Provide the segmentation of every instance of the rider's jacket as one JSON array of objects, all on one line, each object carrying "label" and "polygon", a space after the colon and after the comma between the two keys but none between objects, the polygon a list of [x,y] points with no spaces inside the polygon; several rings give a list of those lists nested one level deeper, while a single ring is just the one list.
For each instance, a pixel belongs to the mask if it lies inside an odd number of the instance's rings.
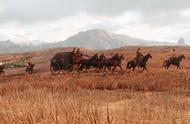
[{"label": "rider's jacket", "polygon": [[142,57],[143,55],[141,51],[139,50],[137,50],[136,55],[137,60],[138,59]]},{"label": "rider's jacket", "polygon": [[174,52],[172,52],[171,57],[175,58],[176,57],[176,53]]}]

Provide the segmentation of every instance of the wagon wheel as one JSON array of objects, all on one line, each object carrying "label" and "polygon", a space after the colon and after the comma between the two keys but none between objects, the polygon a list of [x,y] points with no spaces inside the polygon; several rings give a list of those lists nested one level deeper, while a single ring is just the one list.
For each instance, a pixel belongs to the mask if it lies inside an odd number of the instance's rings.
[{"label": "wagon wheel", "polygon": [[[54,66],[50,65],[50,70],[52,74],[59,74],[61,69],[58,63],[56,63],[55,61]],[[54,67],[55,65],[57,69],[54,69]]]},{"label": "wagon wheel", "polygon": [[69,65],[67,68],[68,73],[69,72],[73,72],[74,70],[74,69],[73,65]]}]

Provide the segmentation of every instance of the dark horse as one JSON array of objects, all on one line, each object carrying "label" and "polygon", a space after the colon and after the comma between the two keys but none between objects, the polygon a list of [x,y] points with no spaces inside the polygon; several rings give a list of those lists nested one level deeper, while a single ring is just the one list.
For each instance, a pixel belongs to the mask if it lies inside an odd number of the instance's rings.
[{"label": "dark horse", "polygon": [[170,58],[168,59],[163,62],[163,66],[167,69],[171,66],[169,65],[173,65],[177,66],[177,69],[181,69],[180,64],[183,58],[184,60],[185,58],[185,56],[183,55],[179,55],[181,56]]},{"label": "dark horse", "polygon": [[83,59],[80,63],[80,65],[79,70],[83,70],[85,67],[86,70],[90,69],[90,67],[94,66],[92,67],[96,67],[98,63],[98,54],[96,53],[95,55],[88,59]]},{"label": "dark horse", "polygon": [[140,60],[141,61],[137,63],[135,58],[134,60],[133,58],[133,60],[128,62],[127,67],[127,69],[131,70],[129,69],[133,68],[133,72],[137,66],[143,68],[143,69],[142,73],[145,69],[148,73],[149,72],[146,66],[147,66],[147,63],[150,57],[152,60],[152,57],[150,53],[146,55]]},{"label": "dark horse", "polygon": [[99,71],[103,69],[104,66],[102,62],[106,59],[107,59],[105,55],[103,54],[102,53],[99,57],[98,62],[98,66],[97,64],[96,70],[100,70]]},{"label": "dark horse", "polygon": [[124,60],[125,59],[123,55],[120,55],[117,61],[117,67],[118,67],[122,70],[123,70],[121,64],[122,64],[122,60]]},{"label": "dark horse", "polygon": [[118,56],[120,55],[116,54],[112,57],[110,58],[105,58],[100,61],[99,62],[99,67],[100,69],[104,69],[105,72],[106,68],[110,70],[111,70],[112,66],[113,67],[112,71],[114,71],[115,70],[117,66],[119,66],[121,62],[120,61],[122,60],[123,56]]}]

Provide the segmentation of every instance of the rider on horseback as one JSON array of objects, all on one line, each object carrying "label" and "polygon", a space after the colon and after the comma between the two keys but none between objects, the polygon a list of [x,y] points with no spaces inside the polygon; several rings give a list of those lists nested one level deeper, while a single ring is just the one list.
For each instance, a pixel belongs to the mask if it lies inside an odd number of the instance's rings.
[{"label": "rider on horseback", "polygon": [[172,53],[170,59],[171,60],[175,59],[176,57],[176,50],[174,49],[172,49]]},{"label": "rider on horseback", "polygon": [[172,51],[172,57],[176,57],[176,50],[174,48]]},{"label": "rider on horseback", "polygon": [[141,61],[144,56],[142,53],[140,48],[138,48],[136,52],[136,61],[137,65],[139,65]]}]

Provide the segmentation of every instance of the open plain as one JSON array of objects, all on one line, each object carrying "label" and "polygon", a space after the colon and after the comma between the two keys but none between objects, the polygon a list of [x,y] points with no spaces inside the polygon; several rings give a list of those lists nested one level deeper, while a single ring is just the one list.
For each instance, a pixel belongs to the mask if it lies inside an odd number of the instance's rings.
[{"label": "open plain", "polygon": [[[116,53],[123,54],[125,59],[122,63],[123,70],[116,72],[97,73],[92,70],[87,73],[64,73],[57,75],[52,75],[49,69],[50,61],[51,57],[58,52],[63,51],[71,51],[73,48],[66,48],[50,49],[26,53],[10,54],[4,54],[0,55],[0,60],[20,62],[29,55],[36,64],[33,75],[24,74],[26,68],[13,68],[5,69],[5,75],[0,76],[0,123],[13,124],[44,124],[48,123],[57,124],[125,124],[173,124],[190,124],[190,47],[142,47],[142,52],[145,54],[150,52],[153,58],[148,63],[148,68],[150,72],[146,72],[140,73],[141,69],[138,69],[134,72],[126,70],[126,65],[128,61],[134,58],[137,47],[127,47],[111,50],[97,51],[82,49],[82,52],[90,56],[96,53],[100,54],[104,52],[107,57],[109,57]],[[176,48],[176,53],[179,55],[183,54],[187,57],[181,63],[182,70],[178,70],[173,66],[167,71],[163,66],[163,61],[169,57],[173,48]]]}]

